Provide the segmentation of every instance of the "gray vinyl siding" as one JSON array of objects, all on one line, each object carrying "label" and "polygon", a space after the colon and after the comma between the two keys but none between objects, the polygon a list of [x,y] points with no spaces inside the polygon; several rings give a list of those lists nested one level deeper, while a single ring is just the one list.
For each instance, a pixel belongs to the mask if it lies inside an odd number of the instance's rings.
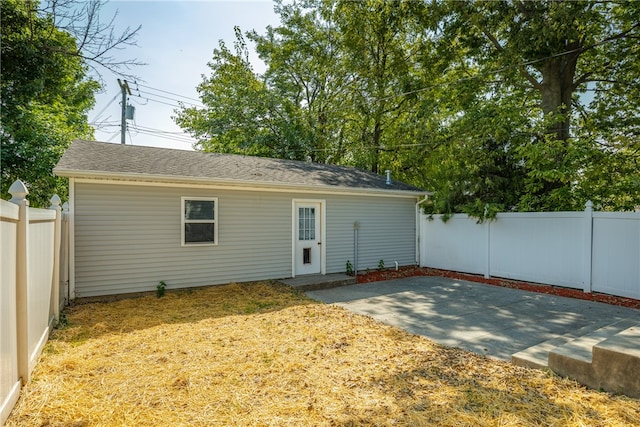
[{"label": "gray vinyl siding", "polygon": [[377,269],[380,260],[384,261],[385,268],[394,267],[396,260],[400,266],[412,265],[416,264],[415,243],[416,235],[415,204],[417,200],[413,198],[406,198],[334,196],[327,203],[327,272],[344,272],[347,260],[354,264],[354,222],[358,222],[358,261],[357,266],[359,270]]},{"label": "gray vinyl siding", "polygon": [[[265,194],[249,192],[81,183],[75,187],[75,268],[76,296],[83,297],[154,290],[159,281],[165,281],[169,288],[177,288],[286,277],[291,276],[291,197],[277,193]],[[181,246],[181,196],[218,197],[218,246]]]},{"label": "gray vinyl siding", "polygon": [[[361,269],[376,268],[381,258],[389,268],[396,260],[401,265],[415,264],[415,198],[397,198],[366,196],[349,196],[186,188],[90,183],[76,183],[74,198],[75,242],[75,284],[77,298],[155,290],[158,281],[165,281],[170,289],[248,281],[284,278],[292,276],[292,199],[321,199],[326,201],[326,273],[344,272],[347,259],[353,261],[353,221],[360,222],[359,265]],[[181,201],[182,197],[215,197],[218,201],[218,246],[181,246]]]}]

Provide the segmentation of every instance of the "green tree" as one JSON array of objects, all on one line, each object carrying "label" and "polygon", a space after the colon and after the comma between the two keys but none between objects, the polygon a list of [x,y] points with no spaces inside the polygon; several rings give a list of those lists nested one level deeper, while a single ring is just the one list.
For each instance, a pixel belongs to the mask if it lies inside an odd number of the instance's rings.
[{"label": "green tree", "polygon": [[[593,185],[592,180],[597,177],[604,178],[611,167],[632,171],[631,164],[637,162],[638,126],[638,99],[633,89],[637,86],[640,27],[640,8],[636,2],[549,1],[530,2],[516,1],[452,1],[441,3],[443,18],[440,25],[442,43],[446,44],[453,40],[464,48],[458,61],[475,66],[483,77],[492,76],[502,85],[511,88],[499,115],[508,115],[516,108],[527,116],[528,124],[520,129],[530,134],[528,140],[519,142],[515,147],[526,173],[516,209],[528,210],[580,209],[586,198],[601,199],[607,208],[628,208],[632,203],[619,193],[601,194],[605,187]],[[520,93],[524,102],[521,108],[514,104],[509,93]],[[626,189],[637,195],[639,190],[631,188],[638,179],[624,179]],[[489,85],[482,89],[487,96],[496,96]],[[624,119],[614,113],[614,108],[624,112]],[[529,105],[530,99],[535,101],[535,109]],[[584,95],[594,89],[591,97]]]},{"label": "green tree", "polygon": [[[17,179],[24,180],[30,192],[29,198],[32,206],[48,206],[50,198],[55,192],[64,198],[67,192],[66,180],[55,178],[52,170],[69,143],[76,138],[91,138],[94,132],[88,124],[87,114],[94,104],[94,92],[100,88],[98,82],[90,77],[88,71],[90,66],[115,70],[123,66],[135,65],[135,61],[115,61],[109,55],[113,48],[131,43],[133,35],[129,28],[118,37],[109,31],[110,27],[102,25],[96,19],[102,2],[95,0],[84,3],[55,1],[43,2],[43,10],[39,1],[3,0],[0,4],[2,18],[0,52],[2,58],[0,87],[1,93],[0,118],[2,197],[8,198],[7,188]],[[82,34],[81,43],[76,37]]]},{"label": "green tree", "polygon": [[211,77],[205,79],[198,87],[201,99],[206,108],[184,108],[176,114],[175,120],[180,126],[188,131],[198,140],[197,146],[200,150],[227,153],[234,153],[275,157],[287,154],[280,147],[287,144],[279,144],[278,136],[281,130],[277,125],[279,103],[268,90],[265,84],[253,71],[246,42],[240,30],[236,26],[236,40],[232,52],[222,40],[214,51],[212,60],[208,64],[212,72]]},{"label": "green tree", "polygon": [[247,37],[255,43],[256,51],[268,68],[262,77],[254,73],[249,62],[247,45],[241,32],[236,33],[235,53],[221,43],[210,65],[213,74],[198,87],[205,109],[185,108],[177,113],[176,122],[196,137],[204,150],[227,151],[355,165],[377,172],[394,161],[394,156],[382,156],[394,152],[394,145],[408,143],[406,124],[410,121],[412,101],[417,97],[410,93],[427,77],[416,71],[422,38],[416,31],[422,31],[414,13],[425,8],[418,3],[385,1],[349,2],[318,1],[310,0],[285,4],[276,1],[275,11],[280,15],[281,25],[275,28],[269,27],[263,36],[251,31]]},{"label": "green tree", "polygon": [[53,175],[52,170],[63,151],[74,137],[92,137],[92,130],[88,125],[86,114],[93,104],[93,93],[98,87],[96,82],[86,78],[86,71],[80,58],[59,53],[76,49],[75,40],[67,33],[56,29],[50,18],[38,16],[28,3],[16,0],[8,0],[1,3],[2,20],[1,62],[2,82],[1,127],[2,191],[3,199],[8,197],[7,190],[14,180],[21,179],[26,183],[30,193],[29,198],[33,206],[48,206],[48,200],[55,193],[66,196],[64,182]]},{"label": "green tree", "polygon": [[344,52],[342,56],[349,80],[348,104],[352,110],[351,117],[353,134],[350,139],[357,165],[376,172],[383,170],[390,166],[393,157],[384,153],[395,153],[398,146],[414,142],[406,138],[410,133],[404,128],[412,114],[417,98],[415,91],[431,78],[430,68],[420,68],[419,60],[425,57],[425,35],[421,20],[427,10],[422,2],[369,0],[356,2],[347,1],[329,2],[339,33],[340,44]]},{"label": "green tree", "polygon": [[287,121],[303,131],[294,133],[301,141],[301,157],[312,161],[340,163],[348,157],[345,147],[344,121],[345,111],[335,107],[344,103],[345,87],[346,83],[341,63],[342,54],[338,44],[336,28],[330,13],[324,13],[318,2],[312,1],[287,4],[277,1],[274,10],[280,15],[281,25],[275,28],[269,26],[264,36],[252,31],[248,36],[255,44],[257,53],[267,66],[264,78],[269,89],[282,99],[287,99],[295,112]]},{"label": "green tree", "polygon": [[455,68],[450,66],[445,78],[438,82],[438,90],[432,90],[423,101],[430,108],[435,119],[428,137],[433,143],[426,146],[420,157],[423,162],[420,168],[424,176],[423,187],[434,189],[435,193],[425,207],[428,213],[450,213],[463,212],[482,218],[495,212],[514,209],[523,190],[524,172],[517,149],[528,140],[527,125],[527,110],[531,108],[518,91],[504,85],[494,84],[496,76],[479,74],[478,68],[463,64]]},{"label": "green tree", "polygon": [[[205,151],[227,152],[304,160],[340,162],[343,158],[341,147],[342,122],[336,114],[334,106],[341,101],[337,97],[341,91],[340,74],[334,67],[336,54],[333,45],[331,23],[320,18],[316,9],[306,9],[307,2],[286,5],[276,2],[275,9],[280,15],[283,25],[276,28],[268,27],[266,34],[261,35],[253,31],[243,35],[237,27],[233,51],[221,41],[208,65],[212,73],[198,87],[201,100],[205,108],[182,108],[175,117],[176,122],[197,139],[199,148]],[[249,52],[245,36],[254,43],[257,53],[267,66],[267,71],[261,76],[255,73],[249,60]]]},{"label": "green tree", "polygon": [[[199,87],[205,109],[181,109],[176,121],[200,140],[201,149],[355,165],[377,172],[390,168],[397,178],[436,192],[426,209],[440,213],[467,212],[482,218],[499,210],[546,210],[581,209],[588,198],[606,209],[631,209],[640,204],[639,150],[640,68],[640,2],[547,1],[443,1],[431,2],[373,0],[361,1],[307,0],[275,4],[282,23],[263,34],[237,32],[234,51],[221,44],[210,64],[212,74]],[[246,37],[268,68],[262,76],[252,71]]]}]

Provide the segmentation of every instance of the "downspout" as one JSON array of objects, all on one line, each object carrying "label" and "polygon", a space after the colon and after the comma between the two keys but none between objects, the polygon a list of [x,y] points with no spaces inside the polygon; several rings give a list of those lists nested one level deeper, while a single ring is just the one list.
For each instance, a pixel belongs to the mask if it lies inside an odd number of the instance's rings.
[{"label": "downspout", "polygon": [[416,265],[420,266],[420,240],[421,228],[420,224],[421,224],[420,218],[419,207],[420,205],[428,200],[428,194],[424,194],[424,199],[420,200],[415,204],[416,226],[416,247],[415,251],[416,257]]},{"label": "downspout", "polygon": [[358,273],[358,232],[359,226],[358,222],[354,222],[353,226],[354,232],[354,268],[355,276],[357,279]]}]

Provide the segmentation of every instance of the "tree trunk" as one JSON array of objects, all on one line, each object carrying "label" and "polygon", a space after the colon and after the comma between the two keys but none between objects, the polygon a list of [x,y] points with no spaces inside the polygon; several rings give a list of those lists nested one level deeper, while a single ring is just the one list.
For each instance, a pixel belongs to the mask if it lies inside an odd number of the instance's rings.
[{"label": "tree trunk", "polygon": [[[577,59],[579,55],[579,43],[570,43],[566,45],[565,51],[574,53],[564,55],[549,59],[539,69],[543,77],[542,82],[539,88],[541,95],[541,106],[546,122],[546,134],[551,136],[555,139],[564,143],[561,149],[555,152],[553,160],[556,169],[561,170],[566,157],[567,149],[567,142],[571,136],[572,95],[575,89],[574,78],[576,70]],[[560,179],[544,179],[538,195],[548,195],[568,184]]]},{"label": "tree trunk", "polygon": [[[573,53],[550,59],[541,66],[539,70],[542,74],[543,78],[540,90],[542,97],[541,105],[545,118],[549,118],[550,115],[558,115],[549,122],[547,130],[548,134],[554,134],[557,140],[565,141],[570,138],[570,134],[572,103],[572,96],[575,89],[574,79],[579,51]],[[580,47],[578,42],[567,44],[566,51],[571,52],[576,50]]]},{"label": "tree trunk", "polygon": [[372,158],[371,171],[378,174],[379,168],[380,143],[382,132],[382,127],[380,121],[377,119],[374,127],[373,138],[373,147]]}]

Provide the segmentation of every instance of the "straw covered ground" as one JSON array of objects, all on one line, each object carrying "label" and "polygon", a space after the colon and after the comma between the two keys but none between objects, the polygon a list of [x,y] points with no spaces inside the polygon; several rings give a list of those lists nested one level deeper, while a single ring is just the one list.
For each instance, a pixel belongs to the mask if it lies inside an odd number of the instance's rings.
[{"label": "straw covered ground", "polygon": [[77,305],[66,310],[66,325],[55,330],[32,377],[8,421],[8,426],[188,426],[228,425],[235,426],[309,426],[402,425],[483,426],[516,425],[597,426],[640,425],[640,401],[586,389],[576,383],[543,372],[521,368],[456,349],[447,348],[335,306],[317,303],[278,283],[261,282],[249,284],[233,284],[189,291],[174,291],[161,298],[151,296],[114,302]]}]

